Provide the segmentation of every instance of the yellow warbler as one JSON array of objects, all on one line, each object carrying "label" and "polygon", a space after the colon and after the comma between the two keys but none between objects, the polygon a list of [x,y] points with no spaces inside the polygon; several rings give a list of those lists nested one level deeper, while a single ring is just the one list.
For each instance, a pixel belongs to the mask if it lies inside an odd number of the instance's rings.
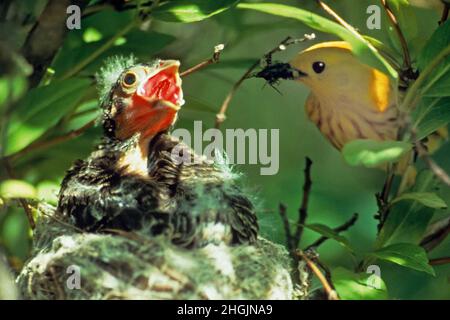
[{"label": "yellow warbler", "polygon": [[397,91],[387,75],[361,62],[352,54],[351,47],[347,42],[336,41],[317,44],[301,52],[289,64],[299,71],[298,81],[312,89],[305,106],[308,117],[314,122],[325,137],[339,150],[347,143],[356,139],[389,140],[396,140],[399,126],[398,119],[398,111],[396,107]]}]

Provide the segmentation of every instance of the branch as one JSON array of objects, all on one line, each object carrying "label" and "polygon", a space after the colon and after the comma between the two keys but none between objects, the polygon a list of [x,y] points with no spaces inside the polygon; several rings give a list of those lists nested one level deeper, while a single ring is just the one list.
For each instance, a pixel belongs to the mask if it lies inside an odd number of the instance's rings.
[{"label": "branch", "polygon": [[417,141],[416,136],[415,130],[413,128],[412,133],[412,137],[415,142],[415,147],[417,151],[419,157],[421,157],[429,167],[435,175],[437,177],[445,184],[450,187],[450,178],[448,174],[432,159],[428,152],[423,146],[421,142],[422,141]]},{"label": "branch", "polygon": [[[338,234],[347,230],[355,224],[358,218],[358,214],[354,213],[352,217],[348,221],[341,225],[333,229],[334,232],[338,233]],[[306,248],[305,251],[311,250],[314,248],[316,248],[330,238],[323,236],[317,240]]]},{"label": "branch", "polygon": [[389,197],[392,186],[395,176],[394,171],[396,170],[389,165],[386,179],[382,189],[381,193],[376,193],[375,195],[377,203],[378,209],[378,214],[374,218],[380,221],[377,227],[379,233],[382,228],[387,218],[389,211],[388,202],[389,204]]},{"label": "branch", "polygon": [[424,249],[428,252],[432,250],[445,240],[450,233],[450,217],[446,217],[448,218],[441,219],[428,226],[427,230],[420,244]]},{"label": "branch", "polygon": [[113,46],[117,39],[125,35],[134,28],[137,24],[136,20],[132,20],[131,22],[118,32],[106,42],[87,57],[79,62],[71,69],[61,76],[61,79],[66,79],[71,77],[75,75],[101,55],[101,54],[107,50],[112,46]]},{"label": "branch", "polygon": [[96,119],[93,119],[78,129],[70,131],[64,134],[45,141],[37,141],[31,144],[17,152],[10,155],[3,159],[14,160],[32,151],[34,151],[48,148],[58,144],[75,138],[79,136],[83,133],[88,129],[94,126]]},{"label": "branch", "polygon": [[357,31],[354,27],[349,24],[343,19],[330,7],[326,4],[320,0],[316,0],[316,1],[320,7],[332,17],[340,24],[349,31],[356,36],[361,39],[364,39]]},{"label": "branch", "polygon": [[202,62],[184,71],[179,75],[182,77],[184,77],[196,72],[211,64],[214,64],[219,62],[220,56],[224,48],[224,44],[220,44],[216,46],[215,45],[213,56],[209,59]]},{"label": "branch", "polygon": [[441,25],[448,19],[449,15],[449,4],[448,4],[444,2],[443,3],[444,6],[441,18],[439,22],[439,25]]},{"label": "branch", "polygon": [[290,228],[289,221],[287,214],[287,208],[284,204],[280,203],[279,206],[279,212],[282,219],[284,231],[285,231],[286,241],[288,250],[290,253],[297,248],[294,245],[294,243]]},{"label": "branch", "polygon": [[391,24],[396,32],[400,42],[402,48],[403,56],[403,60],[404,66],[407,70],[411,70],[411,59],[406,39],[401,29],[397,20],[388,3],[386,0],[381,0],[381,2],[385,10],[389,20]]},{"label": "branch", "polygon": [[305,160],[304,178],[303,193],[302,202],[299,211],[298,221],[295,234],[293,240],[294,248],[297,248],[300,242],[304,228],[304,225],[307,218],[308,213],[307,213],[309,198],[310,193],[312,184],[311,177],[311,170],[312,162],[310,158],[306,157]]},{"label": "branch", "polygon": [[[226,97],[222,104],[218,114],[216,114],[215,128],[219,129],[221,125],[226,119],[226,113],[230,103],[235,94],[244,81],[250,77],[253,70],[259,66],[262,60],[260,59],[254,62],[250,67],[233,86],[231,90]],[[280,51],[284,51],[288,45],[294,44],[300,42],[314,38],[309,35],[305,35],[305,37],[300,39],[293,39],[290,37],[286,38],[274,48],[265,54],[264,55],[264,59],[268,59],[275,53]]]},{"label": "branch", "polygon": [[411,111],[413,107],[413,103],[417,97],[419,90],[425,81],[431,74],[434,70],[446,57],[450,55],[450,45],[449,45],[443,49],[427,66],[421,73],[417,79],[412,85],[407,92],[405,97],[399,108],[401,112],[407,113]]},{"label": "branch", "polygon": [[429,260],[429,264],[432,265],[438,265],[449,264],[450,262],[450,257],[443,257],[441,258],[437,258]]},{"label": "branch", "polygon": [[299,258],[305,261],[308,266],[310,269],[315,275],[321,283],[327,295],[329,301],[330,300],[339,300],[339,298],[336,292],[333,288],[331,284],[332,283],[328,281],[327,277],[323,275],[323,274],[314,262],[303,252],[297,249],[296,253]]},{"label": "branch", "polygon": [[69,5],[78,5],[82,11],[89,1],[83,0],[50,0],[45,7],[33,28],[29,33],[21,50],[25,58],[33,67],[33,72],[29,79],[30,87],[35,87],[39,84],[47,69],[53,60],[54,57],[62,45],[66,34],[68,30],[66,26],[67,15],[66,10]]}]

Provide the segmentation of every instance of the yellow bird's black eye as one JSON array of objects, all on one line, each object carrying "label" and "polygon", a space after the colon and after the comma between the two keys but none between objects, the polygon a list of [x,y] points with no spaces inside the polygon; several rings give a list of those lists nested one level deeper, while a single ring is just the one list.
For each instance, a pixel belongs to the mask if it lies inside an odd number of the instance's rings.
[{"label": "yellow bird's black eye", "polygon": [[313,63],[312,67],[315,73],[316,72],[318,74],[322,73],[325,69],[325,63],[321,61],[317,61]]},{"label": "yellow bird's black eye", "polygon": [[124,77],[122,82],[125,87],[129,87],[133,86],[136,82],[137,81],[137,77],[135,73],[133,72],[127,72]]}]

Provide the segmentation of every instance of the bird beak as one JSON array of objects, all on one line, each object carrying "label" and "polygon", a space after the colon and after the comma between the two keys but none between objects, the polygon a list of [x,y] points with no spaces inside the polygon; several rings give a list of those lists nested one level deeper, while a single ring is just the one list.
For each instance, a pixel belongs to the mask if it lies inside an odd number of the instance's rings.
[{"label": "bird beak", "polygon": [[301,69],[296,68],[290,64],[292,75],[292,80],[297,80],[304,77],[308,76],[308,74],[300,70]]},{"label": "bird beak", "polygon": [[173,111],[178,111],[184,103],[183,94],[181,87],[182,81],[179,72],[180,62],[176,60],[161,60],[156,70],[149,75],[145,81],[143,81],[136,93],[143,99],[149,102],[150,105],[155,108],[167,108],[175,110]]}]

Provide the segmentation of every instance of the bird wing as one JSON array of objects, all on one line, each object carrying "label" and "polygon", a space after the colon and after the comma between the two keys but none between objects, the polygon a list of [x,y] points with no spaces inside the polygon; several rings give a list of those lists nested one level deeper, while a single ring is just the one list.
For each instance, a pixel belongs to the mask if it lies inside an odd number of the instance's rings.
[{"label": "bird wing", "polygon": [[142,228],[144,225],[153,228],[161,229],[160,225],[169,222],[168,214],[159,210],[159,196],[156,185],[150,181],[144,181],[139,177],[131,175],[123,175],[105,164],[112,159],[100,158],[87,161],[78,161],[68,172],[62,183],[59,195],[58,212],[71,219],[76,226],[88,231],[94,231],[104,228],[116,228],[124,230],[134,230]]},{"label": "bird wing", "polygon": [[324,136],[340,151],[346,143],[358,139],[387,140],[396,140],[399,126],[398,121],[398,111],[394,104],[391,104],[382,111],[370,109],[363,106],[358,106],[338,105],[338,102],[331,106],[322,104],[320,100],[312,92],[308,98],[305,105],[305,110],[310,120],[315,123]]},{"label": "bird wing", "polygon": [[[161,135],[154,143],[151,148],[153,155],[151,155],[150,174],[159,183],[166,185],[170,192],[174,210],[172,223],[174,227],[175,237],[174,241],[186,245],[193,243],[200,245],[205,242],[210,242],[214,239],[228,243],[252,243],[257,240],[258,224],[252,203],[237,185],[232,175],[228,176],[224,169],[195,154],[191,148],[169,135]],[[172,151],[175,146],[183,150],[184,159],[192,159],[191,163],[185,163],[175,164],[171,155]]]}]

